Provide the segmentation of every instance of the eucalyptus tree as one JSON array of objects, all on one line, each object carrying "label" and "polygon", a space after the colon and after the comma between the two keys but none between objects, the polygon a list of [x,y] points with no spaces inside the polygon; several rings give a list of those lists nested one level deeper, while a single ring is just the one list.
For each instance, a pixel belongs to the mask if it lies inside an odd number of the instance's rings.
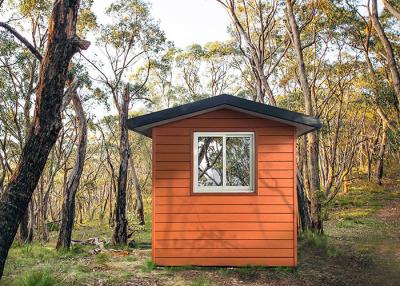
[{"label": "eucalyptus tree", "polygon": [[[16,3],[12,2],[8,3],[7,7],[2,7],[10,13],[12,21],[0,22],[1,38],[2,45],[1,68],[4,76],[2,78],[5,84],[9,83],[12,87],[11,91],[5,87],[2,91],[2,105],[4,108],[1,112],[0,117],[4,124],[3,126],[7,129],[5,140],[13,138],[17,142],[19,147],[16,151],[17,156],[13,156],[17,161],[22,151],[23,146],[30,130],[31,120],[32,98],[36,90],[38,77],[39,65],[42,58],[42,54],[47,38],[47,32],[46,25],[51,6],[51,1],[45,0],[40,1]],[[21,221],[20,230],[20,242],[31,241],[33,234],[33,226],[34,218],[28,216],[28,210]],[[23,31],[29,38],[25,38],[22,33],[14,27],[28,27]],[[32,202],[30,205],[30,212],[32,216],[34,207]],[[15,114],[10,121],[6,114]],[[15,167],[16,162],[10,163],[6,165]],[[13,95],[11,97],[5,93],[12,91]],[[8,175],[13,171],[9,168]],[[10,103],[12,109],[7,109]],[[4,156],[8,157],[4,149]],[[29,230],[28,227],[28,221],[30,221]]]},{"label": "eucalyptus tree", "polygon": [[[312,21],[314,11],[311,14],[310,19],[303,20],[305,24],[303,24],[299,29],[298,19],[296,19],[294,2],[291,0],[286,0],[286,16],[288,20],[290,40],[295,52],[298,72],[297,73],[304,99],[304,109],[307,115],[317,116],[317,106],[313,105],[313,99],[307,72],[303,53],[305,48],[310,44],[302,42],[301,33],[303,26]],[[310,220],[311,224],[309,228],[317,232],[322,232],[323,230],[320,209],[320,203],[318,198],[318,194],[321,190],[319,168],[319,143],[318,132],[312,132],[307,134],[307,157],[308,165],[309,187],[310,213]],[[312,12],[316,8],[311,5]]]},{"label": "eucalyptus tree", "polygon": [[83,49],[87,49],[90,43],[82,40],[76,34],[76,25],[79,7],[79,1],[72,0],[68,1],[57,0],[54,4],[49,22],[49,27],[46,52],[41,63],[37,93],[35,110],[29,135],[26,141],[18,164],[14,173],[0,199],[0,278],[2,275],[7,255],[16,234],[19,225],[25,213],[47,160],[50,151],[56,141],[61,125],[61,109],[64,87],[67,76],[69,62],[75,53]]},{"label": "eucalyptus tree", "polygon": [[395,54],[392,45],[385,32],[379,20],[378,9],[377,4],[377,0],[372,0],[370,8],[368,5],[368,10],[370,18],[371,18],[372,24],[380,40],[385,51],[387,64],[389,69],[393,86],[397,96],[397,105],[400,110],[400,76],[399,69],[397,63]]},{"label": "eucalyptus tree", "polygon": [[281,11],[278,10],[279,4],[277,0],[265,1],[255,0],[249,1],[217,0],[225,8],[231,19],[232,25],[231,30],[237,43],[239,49],[250,67],[254,79],[259,84],[256,84],[256,101],[265,102],[264,95],[267,94],[268,103],[275,106],[276,102],[270,82],[275,70],[286,53],[290,43],[289,39],[286,35],[283,24]]},{"label": "eucalyptus tree", "polygon": [[[114,244],[126,244],[128,223],[126,217],[127,161],[129,165],[131,178],[136,190],[138,219],[140,224],[144,224],[144,216],[142,195],[128,141],[127,128],[125,121],[128,116],[128,107],[138,99],[137,95],[143,89],[148,77],[150,66],[150,58],[161,50],[165,41],[164,35],[150,15],[149,6],[146,2],[140,0],[120,1],[113,2],[107,9],[105,14],[113,20],[108,24],[101,25],[97,39],[97,43],[104,57],[104,62],[99,66],[95,60],[86,58],[98,72],[97,81],[110,92],[111,101],[119,116],[120,137],[120,169],[118,178],[115,217],[113,240]],[[145,80],[139,83],[130,84],[130,75],[141,65],[147,65]]]}]

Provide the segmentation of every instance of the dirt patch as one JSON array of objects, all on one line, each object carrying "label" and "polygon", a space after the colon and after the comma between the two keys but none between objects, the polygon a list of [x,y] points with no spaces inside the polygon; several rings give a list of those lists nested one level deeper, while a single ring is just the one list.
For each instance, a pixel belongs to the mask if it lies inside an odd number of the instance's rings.
[{"label": "dirt patch", "polygon": [[115,284],[118,286],[162,286],[167,285],[159,279],[153,277],[149,278],[141,277],[136,277],[131,280],[132,281],[121,283],[123,284]]},{"label": "dirt patch", "polygon": [[400,201],[398,200],[392,200],[394,201],[387,202],[383,208],[377,212],[377,217],[383,221],[385,222],[392,223],[400,223]]}]

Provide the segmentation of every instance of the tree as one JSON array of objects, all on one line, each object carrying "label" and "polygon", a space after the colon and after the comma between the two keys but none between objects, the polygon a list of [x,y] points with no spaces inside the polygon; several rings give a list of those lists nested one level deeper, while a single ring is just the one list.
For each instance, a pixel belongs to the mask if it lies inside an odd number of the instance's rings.
[{"label": "tree", "polygon": [[[319,165],[319,147],[318,132],[312,132],[307,135],[308,142],[307,143],[308,170],[310,186],[309,198],[310,202],[310,223],[311,221],[310,229],[322,233],[323,229],[320,211],[320,203],[318,197],[320,190]],[[291,42],[295,51],[296,59],[298,67],[298,75],[301,88],[303,93],[305,110],[306,114],[313,116],[317,115],[315,114],[312,104],[312,97],[307,75],[307,73],[303,56],[303,48],[300,37],[300,33],[294,13],[294,3],[290,0],[286,0],[287,17],[289,21]]]},{"label": "tree", "polygon": [[79,38],[76,34],[76,24],[79,7],[79,0],[57,0],[54,4],[50,19],[46,52],[41,64],[40,74],[36,98],[35,112],[32,122],[32,127],[23,149],[19,163],[8,185],[0,198],[0,277],[2,276],[6,259],[20,222],[25,213],[34,190],[37,184],[46,162],[50,151],[56,140],[61,126],[61,109],[64,87],[67,76],[69,62],[75,53],[83,49],[87,49],[90,43]]},{"label": "tree", "polygon": [[377,6],[377,0],[371,0],[371,9],[368,10],[375,30],[382,44],[386,54],[386,58],[387,62],[389,68],[393,86],[396,92],[397,98],[397,105],[400,110],[400,76],[395,57],[392,46],[384,30],[379,21]]},{"label": "tree", "polygon": [[[87,128],[86,117],[80,100],[76,92],[75,86],[70,95],[73,106],[76,114],[77,127],[78,131],[78,141],[77,154],[74,166],[72,172],[69,177],[65,191],[62,212],[62,217],[60,229],[56,247],[58,249],[62,248],[69,249],[71,242],[72,230],[75,217],[75,198],[79,185],[84,165],[86,153],[87,139]],[[75,83],[77,88],[79,83]]]},{"label": "tree", "polygon": [[128,236],[127,232],[128,224],[126,217],[126,191],[127,185],[128,163],[130,156],[128,138],[128,133],[127,122],[128,118],[129,90],[129,86],[127,85],[121,99],[120,120],[119,124],[121,129],[120,132],[120,164],[118,177],[117,192],[115,212],[115,224],[112,239],[113,244],[126,244],[127,242]]},{"label": "tree", "polygon": [[276,106],[276,101],[269,81],[276,68],[286,53],[290,43],[281,31],[281,24],[278,19],[277,12],[278,5],[277,1],[246,1],[242,0],[238,5],[235,0],[217,0],[227,11],[232,21],[232,29],[240,51],[246,59],[250,67],[255,79],[258,83],[257,88],[256,101],[264,102],[264,94],[266,94],[270,105]]},{"label": "tree", "polygon": [[[138,0],[132,0],[130,1],[117,1],[109,6],[107,10],[107,14],[115,19],[114,23],[101,26],[99,37],[97,41],[100,47],[104,52],[109,70],[103,69],[92,60],[86,58],[99,73],[98,81],[102,83],[111,93],[111,99],[118,114],[120,125],[120,132],[125,132],[126,126],[122,126],[123,109],[122,105],[125,104],[125,91],[129,91],[128,106],[132,103],[134,99],[142,99],[139,94],[147,81],[150,67],[149,60],[150,55],[160,51],[165,40],[164,35],[157,25],[150,16],[148,3]],[[144,224],[144,215],[143,204],[140,186],[137,182],[135,166],[131,154],[130,146],[120,139],[120,154],[127,157],[120,161],[120,168],[124,168],[123,161],[128,160],[131,170],[130,175],[136,191],[138,220],[140,224]],[[129,89],[125,88],[128,81],[128,73],[134,73],[133,69],[141,59],[147,62],[145,72],[146,74],[144,82],[136,84],[134,88]],[[116,223],[114,227],[113,242],[122,243],[126,242],[127,234],[122,232],[127,228],[122,225],[122,228],[118,224],[118,220],[122,223],[126,215],[119,214],[122,219],[116,218]],[[116,201],[121,202],[126,198],[126,185],[123,178],[118,178],[119,183]],[[125,206],[120,204],[118,211],[125,212]],[[124,177],[124,170],[120,170],[120,175]],[[128,152],[124,152],[127,145]]]}]

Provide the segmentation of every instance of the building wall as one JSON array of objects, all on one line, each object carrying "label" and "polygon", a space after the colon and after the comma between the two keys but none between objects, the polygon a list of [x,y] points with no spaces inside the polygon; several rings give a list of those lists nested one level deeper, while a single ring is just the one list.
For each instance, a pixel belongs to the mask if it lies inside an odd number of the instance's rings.
[{"label": "building wall", "polygon": [[[295,193],[295,129],[291,126],[227,109],[220,109],[153,128],[153,252],[153,261],[159,265],[228,265],[232,266],[247,265],[294,266],[297,261],[296,216],[294,211],[297,205]],[[194,131],[242,131],[255,132],[256,156],[255,160],[256,190],[255,194],[236,194],[232,193],[216,194],[192,194],[193,158],[193,135]]]}]

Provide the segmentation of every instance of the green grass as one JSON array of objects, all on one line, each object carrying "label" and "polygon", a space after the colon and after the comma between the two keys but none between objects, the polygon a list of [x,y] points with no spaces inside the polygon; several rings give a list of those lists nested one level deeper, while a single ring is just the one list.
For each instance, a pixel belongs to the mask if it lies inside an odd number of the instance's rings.
[{"label": "green grass", "polygon": [[151,272],[156,268],[156,264],[152,261],[150,260],[146,260],[142,266],[141,267],[141,268],[143,272],[147,272],[147,273]]},{"label": "green grass", "polygon": [[13,285],[24,286],[53,286],[60,285],[60,280],[48,273],[39,271],[39,272],[34,271],[30,271],[25,273],[18,278],[17,278],[13,284]]},{"label": "green grass", "polygon": [[[14,244],[9,253],[2,285],[117,285],[138,280],[139,286],[142,281],[150,281],[154,284],[163,283],[167,286],[174,285],[183,285],[208,286],[223,280],[228,285],[240,280],[246,285],[261,283],[283,285],[293,285],[305,279],[319,285],[351,284],[355,278],[375,284],[381,281],[396,281],[400,272],[400,263],[392,257],[398,250],[400,232],[400,225],[397,220],[382,220],[382,212],[390,213],[387,204],[393,201],[400,201],[400,188],[395,184],[382,187],[364,183],[357,183],[350,187],[348,193],[338,195],[325,209],[328,218],[324,223],[324,236],[309,232],[302,234],[299,243],[299,265],[296,269],[289,267],[266,267],[252,266],[227,268],[215,267],[182,266],[174,267],[157,267],[151,260],[151,215],[150,200],[146,201],[146,227],[136,227],[133,237],[135,241],[134,247],[116,247],[107,242],[105,247],[120,250],[94,254],[90,253],[96,246],[86,245],[73,245],[70,251],[55,251],[56,232],[50,232],[50,243],[41,243],[37,242],[27,245]],[[113,231],[107,224],[105,218],[103,223],[95,219],[77,227],[72,235],[74,239],[82,240],[93,237],[98,237],[109,242]],[[131,226],[134,219],[134,214],[128,214]]]},{"label": "green grass", "polygon": [[189,285],[194,286],[212,286],[214,285],[210,279],[207,276],[203,275],[202,276],[194,278],[191,284]]}]

